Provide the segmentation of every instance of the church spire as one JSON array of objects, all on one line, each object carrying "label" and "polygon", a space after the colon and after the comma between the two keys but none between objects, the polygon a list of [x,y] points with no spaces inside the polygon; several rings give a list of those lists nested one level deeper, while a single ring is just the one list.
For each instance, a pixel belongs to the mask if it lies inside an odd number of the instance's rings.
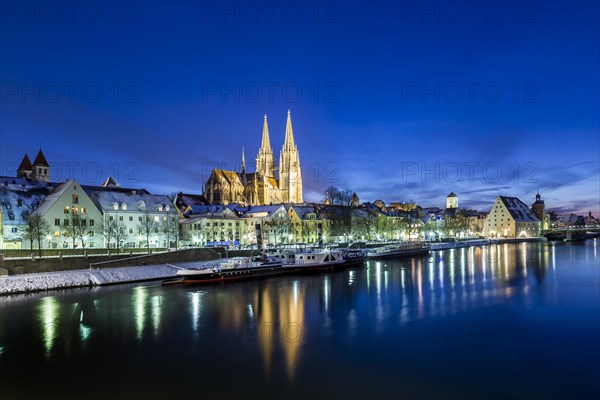
[{"label": "church spire", "polygon": [[265,177],[274,177],[274,163],[273,154],[270,142],[267,119],[266,113],[264,119],[262,137],[262,142],[256,160],[256,172],[260,174]]},{"label": "church spire", "polygon": [[284,148],[289,149],[295,149],[295,148],[292,125],[291,118],[291,112],[289,108],[288,111],[286,127],[286,132],[285,137]]},{"label": "church spire", "polygon": [[245,157],[244,152],[244,148],[242,145],[242,152],[241,169],[241,173],[244,174],[246,173]]},{"label": "church spire", "polygon": [[297,203],[303,203],[302,188],[302,181],[300,163],[298,151],[294,141],[291,119],[291,111],[288,110],[285,139],[284,144],[280,153],[279,172],[279,187],[282,192],[282,198],[284,202]]},{"label": "church spire", "polygon": [[271,151],[271,147],[270,142],[268,127],[267,119],[267,115],[265,113],[264,117],[263,130],[262,135],[261,150],[267,150]]}]

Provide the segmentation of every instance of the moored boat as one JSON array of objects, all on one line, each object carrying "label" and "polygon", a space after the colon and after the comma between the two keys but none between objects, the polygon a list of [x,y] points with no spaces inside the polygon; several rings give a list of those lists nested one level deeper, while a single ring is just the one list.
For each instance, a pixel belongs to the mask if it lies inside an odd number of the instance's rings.
[{"label": "moored boat", "polygon": [[389,245],[376,248],[369,249],[367,253],[367,257],[371,259],[396,258],[407,256],[419,255],[428,253],[430,249],[429,245],[418,242],[419,243],[405,243],[393,245]]},{"label": "moored boat", "polygon": [[318,271],[337,268],[341,268],[345,266],[346,261],[343,256],[343,252],[338,250],[311,250],[313,251],[299,252],[294,254],[294,260],[293,264],[285,264],[283,268],[294,269],[299,272]]},{"label": "moored boat", "polygon": [[344,258],[345,262],[344,266],[348,266],[363,265],[367,258],[366,252],[361,249],[342,249],[342,257]]},{"label": "moored boat", "polygon": [[213,283],[218,282],[249,279],[251,278],[277,275],[286,272],[282,267],[283,262],[269,258],[264,261],[255,261],[248,257],[237,257],[218,261],[205,263],[198,267],[184,268],[178,270],[176,274],[183,279],[183,284],[190,284]]}]

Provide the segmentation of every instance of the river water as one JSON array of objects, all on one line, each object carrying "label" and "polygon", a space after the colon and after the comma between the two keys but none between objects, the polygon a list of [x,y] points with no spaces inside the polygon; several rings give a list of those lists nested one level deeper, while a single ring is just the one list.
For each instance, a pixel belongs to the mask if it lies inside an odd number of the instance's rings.
[{"label": "river water", "polygon": [[188,287],[162,287],[157,283],[70,290],[0,297],[0,399],[35,398],[122,399],[187,398],[429,398],[597,398],[600,394],[600,240],[578,243],[535,243],[505,244],[435,252],[425,256],[380,262],[368,261],[365,266],[332,273],[279,277],[219,285]]}]

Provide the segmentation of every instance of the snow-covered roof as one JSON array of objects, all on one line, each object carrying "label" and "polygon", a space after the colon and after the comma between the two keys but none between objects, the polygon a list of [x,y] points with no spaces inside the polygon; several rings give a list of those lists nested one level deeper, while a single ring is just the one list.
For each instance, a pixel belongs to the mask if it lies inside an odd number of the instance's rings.
[{"label": "snow-covered roof", "polygon": [[532,213],[527,205],[517,198],[513,197],[499,196],[499,198],[510,213],[515,222],[536,222],[540,220]]},{"label": "snow-covered roof", "polygon": [[[24,225],[26,218],[29,214],[40,206],[51,190],[52,186],[45,182],[31,182],[23,178],[19,178],[0,176],[0,206],[2,210],[3,225],[7,226]],[[13,235],[8,231],[3,239],[8,240],[19,239],[18,234]]]},{"label": "snow-covered roof", "polygon": [[236,210],[237,204],[232,204],[224,205],[216,204],[214,205],[195,205],[193,208],[193,212],[189,214],[190,217],[195,216],[211,214],[221,214],[227,211],[235,212]]},{"label": "snow-covered roof", "polygon": [[256,216],[256,214],[261,214],[266,213],[268,217],[282,208],[282,206],[285,211],[285,207],[281,204],[277,204],[279,205],[270,205],[254,206],[250,207],[245,211],[241,214],[245,217],[249,217]]},{"label": "snow-covered roof", "polygon": [[206,209],[202,208],[208,204],[206,199],[203,195],[191,194],[178,193],[175,199],[175,204],[181,213],[187,215],[201,214]]},{"label": "snow-covered roof", "polygon": [[90,198],[102,212],[118,211],[121,212],[142,212],[146,211],[151,212],[176,212],[174,207],[171,202],[170,198],[166,195],[159,195],[151,194],[144,189],[131,189],[104,187],[83,186],[83,188]]},{"label": "snow-covered roof", "polygon": [[309,213],[310,214],[316,214],[317,212],[314,207],[301,206],[297,206],[293,205],[289,207],[297,214],[300,219],[306,219]]},{"label": "snow-covered roof", "polygon": [[36,214],[45,215],[48,211],[63,194],[67,188],[71,186],[71,184],[76,183],[76,181],[66,181],[55,186],[51,193],[47,196],[37,209],[35,210]]}]

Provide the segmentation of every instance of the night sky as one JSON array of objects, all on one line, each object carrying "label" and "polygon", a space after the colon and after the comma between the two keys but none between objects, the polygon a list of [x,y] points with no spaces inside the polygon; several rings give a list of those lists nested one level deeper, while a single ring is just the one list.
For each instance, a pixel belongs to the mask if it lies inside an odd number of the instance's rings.
[{"label": "night sky", "polygon": [[242,145],[250,171],[260,144],[264,113],[268,115],[272,147],[277,160],[284,139],[286,114],[290,108],[303,171],[305,201],[322,201],[324,188],[332,185],[356,191],[362,201],[415,201],[424,206],[445,206],[445,195],[454,190],[459,196],[460,205],[488,211],[497,195],[516,196],[531,205],[539,188],[548,208],[561,212],[600,213],[600,43],[600,7],[598,2],[481,2],[472,7],[469,2],[260,2],[84,2],[5,2],[0,3],[0,175],[12,175],[25,152],[33,159],[41,145],[51,166],[54,181],[75,178],[83,183],[98,184],[111,174],[124,186],[143,187],[155,193],[199,192],[212,167],[239,169]]}]

